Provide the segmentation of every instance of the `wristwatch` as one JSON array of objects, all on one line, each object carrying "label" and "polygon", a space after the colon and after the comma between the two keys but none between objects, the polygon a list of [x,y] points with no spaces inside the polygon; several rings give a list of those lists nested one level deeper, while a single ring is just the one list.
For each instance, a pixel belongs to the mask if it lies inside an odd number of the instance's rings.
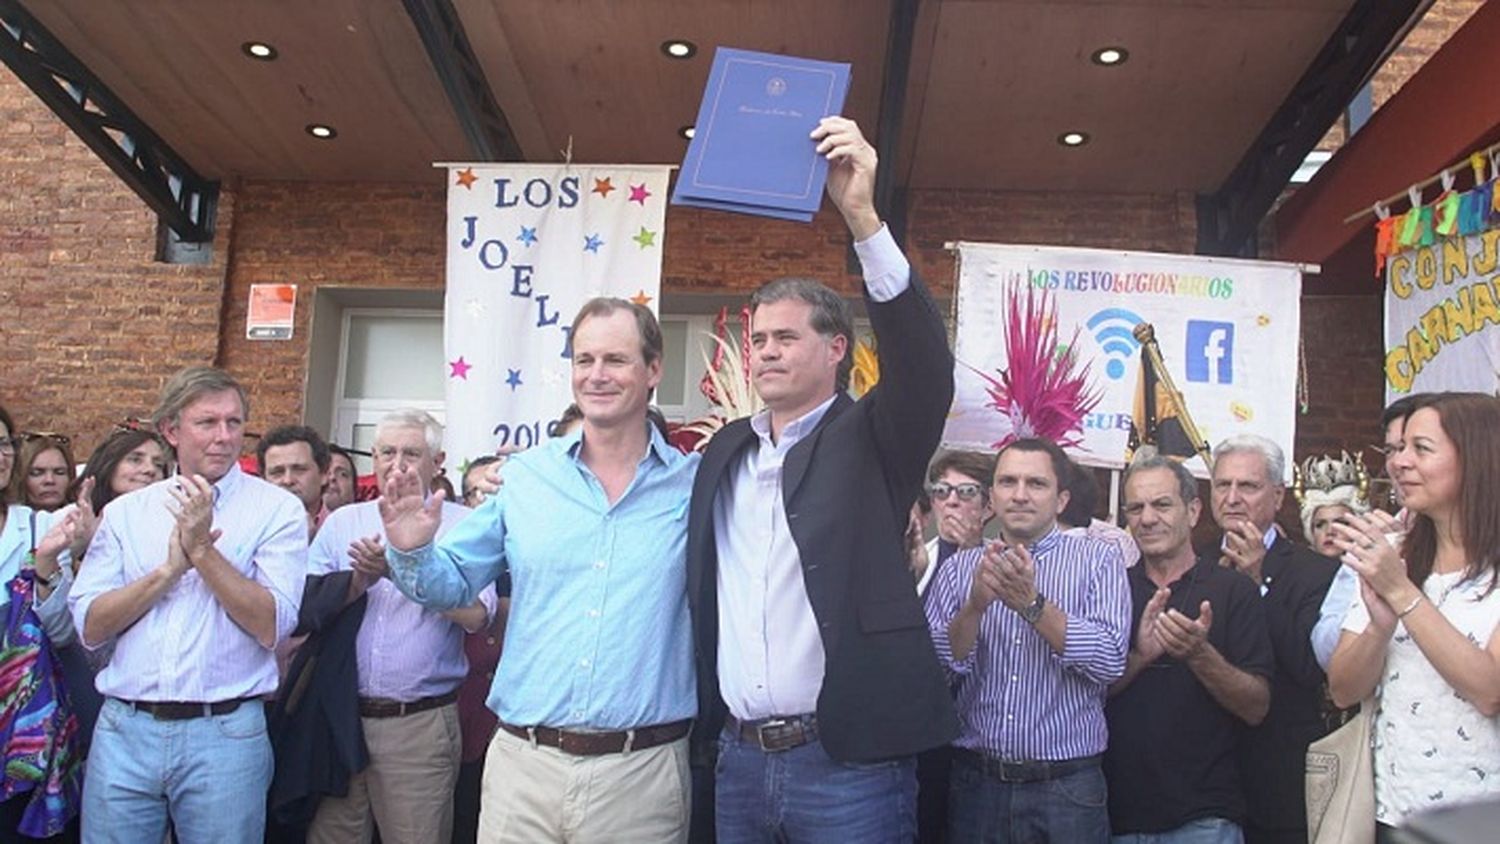
[{"label": "wristwatch", "polygon": [[62,565],[60,563],[58,567],[50,576],[42,578],[42,583],[46,585],[49,590],[54,590],[61,584],[63,577]]},{"label": "wristwatch", "polygon": [[1039,592],[1033,602],[1019,610],[1019,615],[1028,623],[1034,625],[1039,621],[1043,613],[1046,603],[1046,599],[1044,595]]}]

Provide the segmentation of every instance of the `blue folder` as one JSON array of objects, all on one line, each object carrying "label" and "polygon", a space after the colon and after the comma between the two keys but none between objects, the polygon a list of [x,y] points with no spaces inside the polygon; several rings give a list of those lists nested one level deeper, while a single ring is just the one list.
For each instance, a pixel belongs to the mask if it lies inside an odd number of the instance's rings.
[{"label": "blue folder", "polygon": [[850,65],[720,47],[716,52],[691,142],[672,196],[672,203],[809,222],[821,203],[829,165],[809,136],[823,117],[841,113],[850,80]]}]

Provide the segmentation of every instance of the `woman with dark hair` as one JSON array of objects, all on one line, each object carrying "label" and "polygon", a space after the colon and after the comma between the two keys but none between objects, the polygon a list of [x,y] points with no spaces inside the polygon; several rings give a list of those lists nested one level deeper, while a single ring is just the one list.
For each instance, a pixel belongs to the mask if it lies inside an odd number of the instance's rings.
[{"label": "woman with dark hair", "polygon": [[127,428],[114,431],[93,453],[68,494],[68,500],[77,500],[86,480],[94,479],[88,498],[94,514],[100,514],[107,504],[120,495],[142,488],[165,478],[167,474],[169,453],[165,444],[157,434],[149,430]]},{"label": "woman with dark hair", "polygon": [[0,620],[0,652],[5,656],[0,666],[0,840],[23,840],[49,837],[75,830],[82,776],[77,719],[70,704],[58,651],[76,638],[66,601],[71,579],[66,550],[77,529],[78,517],[74,511],[58,516],[8,501],[7,490],[17,469],[16,456],[20,443],[11,417],[0,407]]},{"label": "woman with dark hair", "polygon": [[50,433],[24,433],[19,435],[20,444],[11,481],[10,497],[38,511],[54,512],[68,503],[67,492],[73,480],[75,466],[68,436]]},{"label": "woman with dark hair", "polygon": [[1427,398],[1407,417],[1399,450],[1387,462],[1412,521],[1403,537],[1400,523],[1381,511],[1345,516],[1336,529],[1344,563],[1359,573],[1360,595],[1350,609],[1327,673],[1334,702],[1346,708],[1375,694],[1374,739],[1377,841],[1387,841],[1410,814],[1429,808],[1488,799],[1500,795],[1500,593],[1500,510],[1494,506],[1494,491],[1500,475],[1500,399],[1477,394],[1444,393]]}]

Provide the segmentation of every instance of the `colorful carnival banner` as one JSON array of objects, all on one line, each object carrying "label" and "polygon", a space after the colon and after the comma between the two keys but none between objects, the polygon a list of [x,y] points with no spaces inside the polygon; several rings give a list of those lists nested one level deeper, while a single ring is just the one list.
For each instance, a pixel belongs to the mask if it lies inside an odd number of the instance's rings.
[{"label": "colorful carnival banner", "polygon": [[[1141,252],[960,243],[957,303],[955,402],[943,439],[949,447],[991,449],[1013,431],[1017,422],[994,406],[994,381],[1008,371],[1006,314],[1027,289],[1045,296],[1055,315],[1058,350],[1071,345],[1098,402],[1083,416],[1081,436],[1066,450],[1083,465],[1122,468],[1131,424],[1141,345],[1131,332],[1141,322],[1151,322],[1167,367],[1201,432],[1212,443],[1241,432],[1265,435],[1291,454],[1294,441],[1301,277],[1298,265]],[[1186,464],[1201,475],[1201,460]]]},{"label": "colorful carnival banner", "polygon": [[1494,393],[1500,386],[1500,299],[1500,228],[1478,234],[1451,238],[1391,256],[1386,265],[1385,328],[1385,379],[1387,403],[1408,393],[1452,390]]},{"label": "colorful carnival banner", "polygon": [[453,465],[505,446],[528,447],[544,440],[547,422],[558,417],[571,401],[569,329],[579,307],[591,297],[603,295],[630,299],[657,309],[669,167],[576,165],[474,165],[449,167],[447,277],[445,308],[446,394],[446,450]]}]

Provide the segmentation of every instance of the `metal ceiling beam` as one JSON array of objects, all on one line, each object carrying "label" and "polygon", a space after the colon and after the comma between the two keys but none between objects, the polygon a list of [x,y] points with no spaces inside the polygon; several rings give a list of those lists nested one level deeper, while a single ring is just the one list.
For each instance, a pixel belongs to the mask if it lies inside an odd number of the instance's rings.
[{"label": "metal ceiling beam", "polygon": [[875,201],[877,211],[887,223],[898,243],[904,243],[907,205],[907,185],[897,177],[898,152],[905,114],[906,95],[910,76],[915,31],[920,0],[892,0],[885,61],[876,132],[876,148],[878,157]]},{"label": "metal ceiling beam", "polygon": [[1257,228],[1287,185],[1291,176],[1404,34],[1414,25],[1433,0],[1357,0],[1217,193],[1198,196],[1198,253],[1211,255],[1254,256]]},{"label": "metal ceiling beam", "polygon": [[16,0],[0,0],[0,58],[61,120],[185,242],[212,242],[219,186],[195,171]]},{"label": "metal ceiling beam", "polygon": [[403,0],[403,4],[415,27],[476,159],[482,161],[521,161],[524,156],[505,114],[497,102],[489,86],[481,65],[468,40],[458,13],[451,0]]}]

